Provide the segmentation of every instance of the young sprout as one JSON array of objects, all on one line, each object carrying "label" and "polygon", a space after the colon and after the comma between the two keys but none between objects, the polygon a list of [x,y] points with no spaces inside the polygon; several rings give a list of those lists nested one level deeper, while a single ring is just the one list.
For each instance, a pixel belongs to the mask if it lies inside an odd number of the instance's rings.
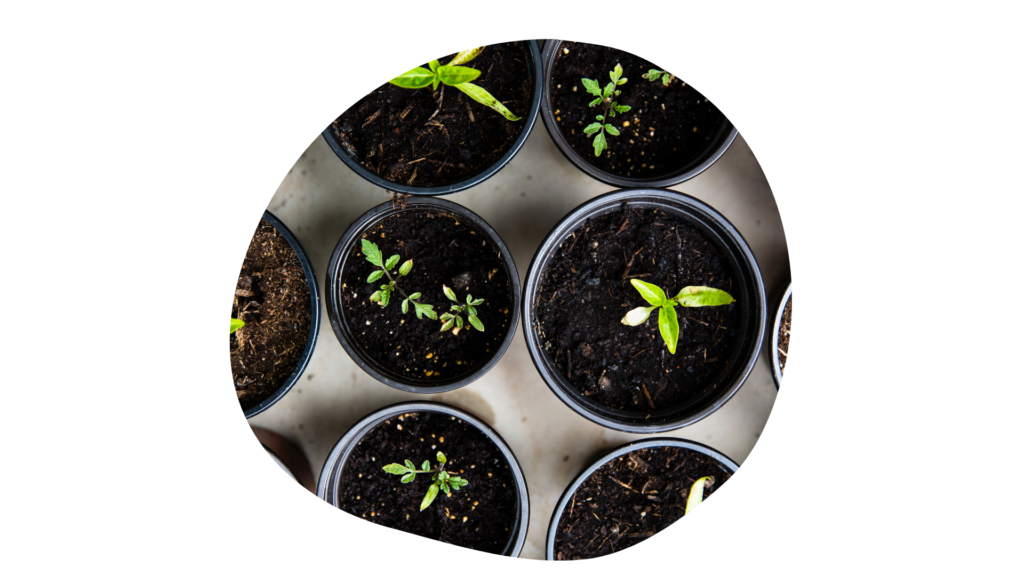
[{"label": "young sprout", "polygon": [[482,74],[479,70],[461,65],[470,61],[480,54],[486,47],[482,46],[460,52],[446,65],[440,65],[438,60],[432,60],[429,64],[429,69],[417,67],[391,80],[390,83],[407,89],[419,89],[431,86],[434,91],[441,84],[455,87],[477,102],[489,107],[501,114],[508,120],[515,121],[521,119],[510,111],[500,102],[483,88],[470,82]]},{"label": "young sprout", "polygon": [[241,319],[231,318],[230,325],[230,334],[233,334],[237,330],[245,326],[245,324]]},{"label": "young sprout", "polygon": [[706,476],[695,481],[688,494],[686,506],[684,512],[684,516],[689,514],[694,508],[702,502],[705,485],[711,487],[714,483],[714,477]]},{"label": "young sprout", "polygon": [[656,81],[659,77],[662,79],[663,85],[668,86],[674,77],[674,76],[663,70],[652,69],[647,73],[642,75],[642,77],[650,81]]},{"label": "young sprout", "polygon": [[[362,238],[362,252],[370,263],[379,268],[371,273],[367,280],[368,284],[375,282],[384,276],[388,278],[389,282],[380,286],[380,288],[370,296],[370,300],[386,307],[390,301],[392,292],[396,290],[404,297],[401,307],[403,314],[408,313],[410,302],[415,309],[416,317],[420,319],[425,316],[433,320],[437,318],[432,305],[424,304],[418,302],[422,294],[418,292],[408,295],[399,287],[390,273],[398,263],[400,259],[399,255],[393,255],[384,262],[382,253],[378,247],[372,242]],[[397,271],[400,277],[408,275],[412,268],[413,261],[410,259],[401,264]]]},{"label": "young sprout", "polygon": [[624,113],[630,110],[630,106],[620,105],[611,98],[620,95],[621,91],[615,87],[627,83],[627,78],[621,77],[623,70],[620,64],[616,64],[614,70],[609,73],[611,80],[602,90],[597,80],[585,78],[581,80],[587,92],[597,97],[589,103],[590,108],[602,103],[602,113],[596,116],[597,121],[589,125],[583,130],[586,135],[595,134],[593,141],[595,156],[600,156],[601,152],[608,147],[605,134],[617,137],[621,132],[613,125],[607,123],[607,118],[613,118],[618,113]]},{"label": "young sprout", "polygon": [[478,299],[474,300],[470,294],[467,294],[466,303],[462,305],[458,304],[458,299],[454,291],[445,285],[443,285],[443,290],[447,298],[457,304],[451,306],[452,313],[448,313],[442,314],[440,319],[443,323],[441,328],[441,332],[452,329],[453,334],[457,334],[464,326],[462,317],[460,315],[464,310],[468,314],[467,319],[470,326],[482,332],[484,331],[484,326],[477,316],[477,312],[475,307],[483,303],[484,299]]},{"label": "young sprout", "polygon": [[646,322],[654,309],[659,308],[658,321],[660,332],[671,354],[675,353],[679,332],[678,318],[674,307],[678,305],[685,307],[699,307],[724,305],[736,301],[732,296],[721,290],[703,286],[685,286],[674,298],[667,298],[665,292],[655,285],[632,278],[631,283],[640,293],[642,297],[652,305],[648,307],[638,307],[628,312],[620,322],[630,326],[637,326]]},{"label": "young sprout", "polygon": [[452,476],[444,470],[447,460],[443,452],[438,452],[436,457],[439,464],[437,468],[431,468],[428,459],[423,462],[420,469],[416,469],[411,460],[405,459],[405,465],[394,463],[384,466],[383,470],[388,473],[402,476],[401,483],[409,483],[415,480],[417,474],[433,474],[432,481],[420,506],[420,512],[428,507],[434,500],[440,491],[449,494],[452,489],[458,491],[462,487],[468,485],[468,481],[460,477]]}]

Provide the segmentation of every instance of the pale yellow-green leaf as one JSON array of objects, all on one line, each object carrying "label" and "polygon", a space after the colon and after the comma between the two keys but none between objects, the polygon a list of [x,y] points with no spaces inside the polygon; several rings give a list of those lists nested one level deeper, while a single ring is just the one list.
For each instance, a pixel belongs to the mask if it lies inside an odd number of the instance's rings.
[{"label": "pale yellow-green leaf", "polygon": [[676,310],[672,307],[665,306],[659,309],[659,330],[671,354],[675,353],[678,340],[679,328]]},{"label": "pale yellow-green leaf", "polygon": [[652,312],[658,306],[652,306],[650,307],[639,307],[632,310],[625,315],[621,321],[621,323],[629,326],[637,326],[647,321]]},{"label": "pale yellow-green leaf", "polygon": [[659,306],[666,302],[666,297],[664,291],[658,286],[636,279],[631,279],[631,283],[638,291],[644,299],[654,306]]},{"label": "pale yellow-green leaf", "polygon": [[438,77],[445,85],[457,85],[475,80],[482,72],[473,68],[467,67],[446,65],[439,68],[437,72]]},{"label": "pale yellow-green leaf", "polygon": [[470,61],[479,55],[487,46],[481,46],[471,49],[462,51],[457,54],[449,64],[450,65],[461,65]]},{"label": "pale yellow-green leaf", "polygon": [[728,304],[736,301],[731,295],[724,291],[706,286],[686,286],[672,299],[685,307],[695,307],[716,306]]},{"label": "pale yellow-green leaf", "polygon": [[429,85],[434,81],[435,73],[427,68],[417,67],[391,80],[390,83],[404,88],[413,89],[423,88]]},{"label": "pale yellow-green leaf", "polygon": [[702,477],[697,480],[690,489],[684,513],[684,515],[688,515],[694,508],[702,502],[705,484],[711,477]]},{"label": "pale yellow-green leaf", "polygon": [[465,82],[454,86],[474,100],[497,111],[510,121],[516,121],[522,118],[515,115],[489,93],[484,89],[470,82]]}]

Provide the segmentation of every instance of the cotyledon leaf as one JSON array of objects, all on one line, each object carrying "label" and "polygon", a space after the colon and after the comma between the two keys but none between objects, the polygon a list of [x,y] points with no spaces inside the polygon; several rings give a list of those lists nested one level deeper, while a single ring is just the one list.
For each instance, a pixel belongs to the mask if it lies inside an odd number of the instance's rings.
[{"label": "cotyledon leaf", "polygon": [[684,516],[689,514],[692,510],[703,501],[703,493],[705,485],[711,478],[706,476],[698,479],[690,489],[684,513]]},{"label": "cotyledon leaf", "polygon": [[672,299],[685,307],[693,307],[716,306],[732,303],[736,300],[725,291],[705,286],[686,286]]},{"label": "cotyledon leaf", "polygon": [[476,101],[495,110],[511,121],[516,121],[522,118],[515,115],[489,93],[484,89],[470,82],[463,82],[454,86]]}]

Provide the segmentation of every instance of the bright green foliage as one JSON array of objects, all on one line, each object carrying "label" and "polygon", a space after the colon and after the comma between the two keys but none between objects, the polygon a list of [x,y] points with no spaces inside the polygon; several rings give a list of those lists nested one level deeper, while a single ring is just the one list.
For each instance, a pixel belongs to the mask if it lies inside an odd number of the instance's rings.
[{"label": "bright green foliage", "polygon": [[671,354],[675,354],[679,333],[679,327],[675,306],[692,307],[719,306],[732,303],[736,300],[727,293],[718,289],[701,286],[685,286],[674,298],[668,298],[663,290],[657,286],[637,279],[632,279],[631,283],[651,306],[635,308],[627,313],[621,321],[624,325],[635,326],[645,323],[656,308],[659,310],[658,317],[659,330]]},{"label": "bright green foliage", "polygon": [[428,507],[441,491],[448,495],[452,489],[457,491],[468,484],[468,481],[460,477],[451,476],[444,468],[448,460],[442,452],[437,452],[438,467],[432,469],[428,460],[424,461],[418,470],[410,460],[405,460],[405,464],[392,463],[383,467],[384,471],[390,474],[401,475],[401,483],[408,483],[413,482],[418,474],[433,474],[432,481],[420,506],[420,512]]},{"label": "bright green foliage", "polygon": [[[401,306],[403,315],[408,312],[410,304],[414,307],[417,318],[421,319],[425,316],[431,319],[437,318],[432,305],[419,303],[421,293],[406,294],[398,285],[391,273],[400,260],[400,255],[393,255],[384,261],[382,252],[374,243],[362,238],[362,252],[370,263],[379,268],[371,273],[367,279],[367,283],[373,283],[385,276],[389,280],[370,296],[370,300],[386,307],[389,303],[393,292],[398,291],[404,299]],[[412,268],[413,261],[410,259],[403,263],[397,270],[397,274],[401,277],[408,275]]]},{"label": "bright green foliage", "polygon": [[588,106],[593,107],[599,104],[603,104],[602,113],[596,116],[597,121],[584,128],[584,134],[595,134],[593,145],[595,152],[595,156],[600,156],[601,152],[608,147],[606,135],[617,136],[621,133],[615,126],[607,123],[607,118],[614,118],[616,114],[628,112],[632,107],[619,104],[612,99],[622,93],[616,87],[626,83],[628,79],[621,77],[623,70],[620,64],[616,64],[615,68],[609,74],[611,81],[602,89],[598,81],[586,78],[581,79],[586,91],[596,97]]},{"label": "bright green foliage", "polygon": [[442,84],[455,87],[474,100],[496,111],[512,122],[522,118],[515,115],[483,88],[470,82],[480,77],[481,71],[461,65],[470,61],[484,51],[485,47],[478,47],[460,52],[447,64],[441,65],[438,60],[434,60],[429,63],[429,68],[417,67],[391,80],[390,83],[407,89],[419,89],[431,86],[434,91]]},{"label": "bright green foliage", "polygon": [[457,304],[451,306],[452,313],[448,313],[442,314],[440,319],[443,323],[441,330],[443,332],[454,328],[453,333],[456,334],[462,329],[464,325],[461,313],[466,312],[469,326],[483,332],[484,326],[477,316],[477,311],[475,307],[483,303],[485,299],[473,299],[471,295],[467,294],[465,304],[460,305],[457,297],[453,290],[443,284],[443,290],[447,298]]},{"label": "bright green foliage", "polygon": [[230,334],[233,334],[237,330],[244,327],[245,323],[239,319],[231,318],[230,323]]},{"label": "bright green foliage", "polygon": [[663,70],[652,69],[647,73],[642,75],[642,77],[651,81],[655,81],[660,78],[662,79],[663,85],[668,86],[674,77],[674,76]]},{"label": "bright green foliage", "polygon": [[714,483],[714,478],[706,476],[695,481],[689,492],[684,512],[684,516],[689,514],[692,510],[703,501],[703,493],[705,485],[710,486]]}]

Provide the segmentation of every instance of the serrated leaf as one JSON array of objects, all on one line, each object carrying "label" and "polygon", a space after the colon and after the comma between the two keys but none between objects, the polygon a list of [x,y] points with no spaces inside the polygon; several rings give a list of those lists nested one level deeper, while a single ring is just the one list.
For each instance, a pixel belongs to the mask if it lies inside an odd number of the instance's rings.
[{"label": "serrated leaf", "polygon": [[443,321],[447,321],[453,318],[453,315],[449,313],[445,313],[440,316],[440,320]]},{"label": "serrated leaf", "polygon": [[484,332],[484,326],[477,316],[473,315],[468,317],[469,323],[480,332]]},{"label": "serrated leaf", "polygon": [[589,107],[593,107],[603,101],[603,98],[599,97],[590,102]]},{"label": "serrated leaf", "polygon": [[449,494],[450,492],[450,488],[448,484],[446,483],[442,483],[441,485],[440,483],[440,488],[445,494]]},{"label": "serrated leaf", "polygon": [[468,485],[468,481],[460,477],[452,477],[450,481],[453,489],[458,490],[462,487]]},{"label": "serrated leaf", "polygon": [[686,286],[672,299],[685,307],[695,307],[716,306],[729,304],[735,301],[733,297],[725,291],[705,286]]},{"label": "serrated leaf", "polygon": [[380,279],[384,274],[384,270],[374,270],[369,276],[367,280],[368,283],[373,283]]},{"label": "serrated leaf", "polygon": [[422,308],[418,305],[414,305],[414,311],[417,317],[417,319],[422,319],[423,315]]},{"label": "serrated leaf", "polygon": [[461,316],[456,316],[455,319],[456,324],[459,329],[463,328],[463,320]]},{"label": "serrated leaf", "polygon": [[440,330],[442,332],[449,330],[453,327],[454,321],[453,319],[448,319],[450,320],[445,321]]},{"label": "serrated leaf", "polygon": [[663,84],[664,86],[668,86],[671,82],[672,76],[666,73],[666,74],[663,78]]},{"label": "serrated leaf", "polygon": [[607,148],[606,138],[603,131],[596,135],[593,142],[593,146],[595,151],[595,156],[599,156],[602,151]]},{"label": "serrated leaf", "polygon": [[405,465],[407,469],[411,470],[415,470],[415,466],[412,462],[411,460],[407,459],[405,461]]},{"label": "serrated leaf", "polygon": [[448,65],[459,65],[464,64],[472,60],[480,54],[484,50],[486,46],[482,46],[473,48],[459,52]]},{"label": "serrated leaf", "polygon": [[427,316],[430,320],[436,320],[437,318],[436,312],[433,311],[432,305],[418,304],[417,309],[422,311],[423,315]]},{"label": "serrated leaf", "polygon": [[404,474],[411,471],[403,465],[395,463],[387,465],[383,467],[383,470],[388,473],[397,475]]},{"label": "serrated leaf", "polygon": [[421,466],[421,470],[426,472],[430,470],[430,465],[429,460],[425,460],[422,464]]},{"label": "serrated leaf", "polygon": [[436,458],[439,463],[443,464],[447,463],[447,459],[445,455],[441,452],[439,452],[441,451],[437,452]]},{"label": "serrated leaf", "polygon": [[587,92],[597,96],[601,96],[601,92],[599,84],[596,80],[585,78],[581,79],[581,80]]},{"label": "serrated leaf", "polygon": [[644,299],[654,306],[659,306],[665,304],[667,300],[665,293],[660,287],[637,279],[631,279],[631,283],[638,291]]},{"label": "serrated leaf", "polygon": [[374,302],[379,302],[381,299],[383,292],[382,290],[377,290],[370,296],[370,300]]},{"label": "serrated leaf", "polygon": [[378,247],[373,243],[365,239],[362,239],[362,252],[370,263],[383,268],[383,263],[382,254]]},{"label": "serrated leaf", "polygon": [[613,136],[618,136],[620,133],[618,129],[614,126],[610,124],[606,124],[608,125],[605,125],[605,131],[609,134]]},{"label": "serrated leaf", "polygon": [[602,126],[600,122],[594,122],[583,129],[584,134],[592,134],[597,132],[601,130],[601,126]]},{"label": "serrated leaf", "polygon": [[389,257],[384,266],[385,270],[390,270],[394,268],[394,267],[398,262],[401,256],[397,255],[392,255],[394,256]]},{"label": "serrated leaf", "polygon": [[482,299],[477,299],[469,303],[471,304],[475,306],[475,305],[479,305],[483,303],[484,301],[484,299],[480,298]]},{"label": "serrated leaf", "polygon": [[616,80],[621,77],[622,73],[623,73],[623,69],[619,63],[617,63],[614,68],[613,72],[614,76],[613,80]]},{"label": "serrated leaf", "polygon": [[382,307],[386,307],[389,303],[391,294],[391,290],[385,290],[381,292],[380,303]]},{"label": "serrated leaf", "polygon": [[230,323],[230,333],[228,334],[232,334],[237,330],[241,328],[245,325],[244,321],[235,318],[231,318]]},{"label": "serrated leaf", "polygon": [[412,472],[410,472],[402,477],[401,480],[402,483],[408,483],[412,482],[415,478],[416,474]]},{"label": "serrated leaf", "polygon": [[606,98],[612,95],[614,91],[615,85],[613,82],[609,82],[604,88],[602,96]]},{"label": "serrated leaf", "polygon": [[627,105],[618,105],[613,108],[618,112],[621,113],[625,113],[631,109],[631,107]]},{"label": "serrated leaf", "polygon": [[515,115],[499,101],[483,88],[469,82],[463,82],[454,86],[474,100],[494,110],[510,121],[517,121],[522,118]]},{"label": "serrated leaf", "polygon": [[403,88],[414,89],[424,88],[434,82],[436,77],[435,73],[431,70],[421,67],[416,67],[391,80],[390,83]]},{"label": "serrated leaf", "polygon": [[433,502],[437,495],[439,490],[437,484],[431,484],[420,506],[420,511],[426,509]]},{"label": "serrated leaf", "polygon": [[703,493],[705,485],[710,478],[706,476],[695,481],[689,492],[685,509],[684,516],[687,515],[703,501]]},{"label": "serrated leaf", "polygon": [[451,289],[445,285],[442,285],[443,292],[447,298],[453,301],[458,302],[457,297],[452,289]]},{"label": "serrated leaf", "polygon": [[408,275],[412,268],[413,260],[409,259],[400,266],[399,271],[400,276],[404,276]]},{"label": "serrated leaf", "polygon": [[444,84],[453,86],[469,82],[480,76],[481,71],[473,68],[454,65],[446,65],[438,67],[437,76]]},{"label": "serrated leaf", "polygon": [[409,300],[405,298],[402,302],[401,309],[403,314],[407,314],[409,305]]},{"label": "serrated leaf", "polygon": [[650,69],[646,75],[643,77],[651,81],[657,80],[662,74],[661,70],[654,69]]},{"label": "serrated leaf", "polygon": [[646,322],[654,309],[659,308],[656,306],[651,306],[649,307],[638,307],[628,312],[621,321],[621,323],[630,326],[637,326]]},{"label": "serrated leaf", "polygon": [[675,354],[679,332],[679,328],[677,314],[674,307],[663,307],[659,307],[659,330],[671,354]]}]

